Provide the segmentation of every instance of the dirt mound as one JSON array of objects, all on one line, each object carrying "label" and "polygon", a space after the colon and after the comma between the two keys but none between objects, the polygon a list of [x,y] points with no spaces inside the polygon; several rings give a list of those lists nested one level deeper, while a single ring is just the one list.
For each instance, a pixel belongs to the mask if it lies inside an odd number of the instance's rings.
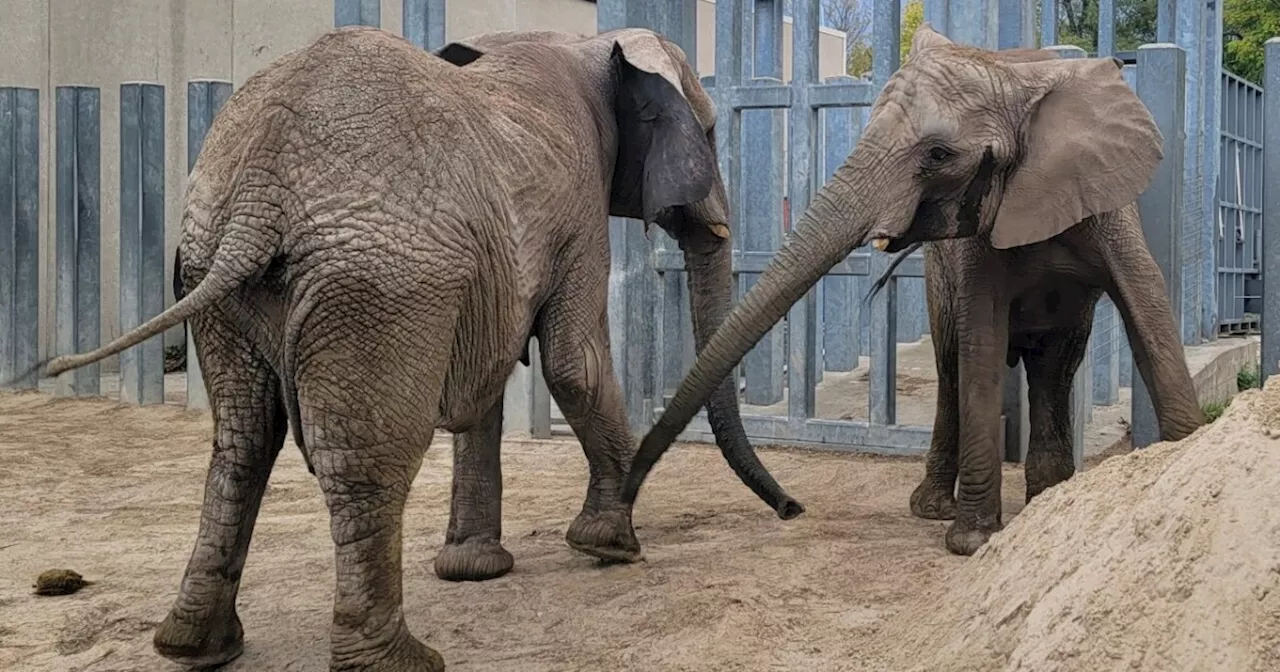
[{"label": "dirt mound", "polygon": [[1028,670],[1039,672],[1130,670],[1158,671],[1229,670],[1235,672],[1280,670],[1280,459],[1280,380],[1272,378],[1263,390],[1246,391],[1236,397],[1222,417],[1181,442],[1160,444],[1109,460],[1044,493],[947,580],[909,606],[883,629],[879,641],[899,663],[890,669],[927,671]]}]

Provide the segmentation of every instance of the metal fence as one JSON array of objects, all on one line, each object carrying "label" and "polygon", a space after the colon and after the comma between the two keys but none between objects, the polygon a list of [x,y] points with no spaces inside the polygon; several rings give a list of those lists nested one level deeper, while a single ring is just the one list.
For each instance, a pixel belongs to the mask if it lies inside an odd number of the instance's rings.
[{"label": "metal fence", "polygon": [[[1280,215],[1279,189],[1264,190],[1263,171],[1280,176],[1279,153],[1278,124],[1264,126],[1261,109],[1279,109],[1280,43],[1268,44],[1268,108],[1259,87],[1219,76],[1221,8],[1177,2],[1177,16],[1162,11],[1158,23],[1161,42],[1124,55],[1126,77],[1154,113],[1166,138],[1166,160],[1141,202],[1149,241],[1168,278],[1187,343],[1215,336],[1219,326],[1246,327],[1264,302],[1280,302],[1262,291],[1260,270],[1280,257],[1280,237],[1261,237]],[[819,0],[793,1],[792,78],[782,82],[782,0],[717,0],[715,71],[703,81],[717,102],[719,155],[736,217],[734,273],[739,292],[745,292],[782,242],[785,224],[804,210],[813,194],[850,152],[880,87],[899,65],[900,0],[874,0],[874,66],[871,79],[817,78]],[[897,268],[889,286],[862,311],[865,278],[887,268],[888,255],[860,248],[832,270],[745,359],[740,369],[746,431],[755,441],[913,454],[928,446],[928,421],[907,421],[899,413],[898,353],[927,333],[923,295],[923,261],[919,254]],[[53,152],[57,353],[84,351],[99,345],[99,178],[102,132],[98,88],[57,85],[54,96],[54,147],[39,147],[39,91],[0,86],[0,381],[29,368],[37,359],[39,169],[42,152]],[[635,432],[648,429],[694,358],[682,257],[664,232],[649,241],[639,223],[615,218],[610,224],[613,253],[610,299],[612,349]],[[164,288],[164,142],[165,87],[151,83],[121,83],[120,121],[121,329],[127,329],[160,311]],[[1055,43],[1055,2],[1042,0],[1039,29],[1033,0],[933,0],[926,3],[926,20],[953,39],[993,49]],[[1116,403],[1118,388],[1136,381],[1122,325],[1114,307],[1105,298],[1098,306],[1089,354],[1078,375],[1074,397],[1077,439],[1093,405]],[[664,33],[694,53],[694,14],[689,0],[599,0],[598,29],[643,25]],[[121,356],[122,399],[145,404],[163,401],[163,353],[158,336]],[[231,90],[230,82],[201,80],[187,84],[189,170],[209,125]],[[423,48],[437,48],[445,42],[445,0],[403,0],[404,35]],[[566,430],[534,365],[520,391],[529,393],[523,424],[539,437]],[[1025,380],[1019,369],[1010,371],[1005,409],[1007,458],[1021,459],[1027,440]],[[865,402],[846,417],[818,417],[819,383],[863,376]],[[381,3],[368,0],[334,0],[334,25],[380,25]],[[97,366],[64,374],[56,390],[63,395],[98,395]],[[1144,389],[1134,388],[1134,442],[1141,446],[1155,431]],[[1113,2],[1100,1],[1099,54],[1114,54]],[[196,359],[188,341],[188,406],[207,407]],[[1264,336],[1264,375],[1280,360],[1280,343]],[[705,418],[698,417],[683,438],[711,440]],[[1066,58],[1085,55],[1074,47],[1057,47]],[[13,385],[32,388],[38,381],[27,377]]]},{"label": "metal fence", "polygon": [[1258,86],[1224,71],[1221,77],[1222,114],[1219,164],[1222,168],[1217,180],[1216,237],[1218,325],[1222,331],[1231,333],[1255,331],[1258,327],[1261,309],[1261,234],[1263,179],[1263,90]]}]

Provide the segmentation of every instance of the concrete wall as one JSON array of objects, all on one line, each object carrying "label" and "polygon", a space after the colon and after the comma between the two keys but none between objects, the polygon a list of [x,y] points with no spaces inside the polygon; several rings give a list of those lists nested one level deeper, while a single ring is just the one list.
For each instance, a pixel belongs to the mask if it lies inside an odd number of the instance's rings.
[{"label": "concrete wall", "polygon": [[[0,38],[5,60],[0,67],[0,84],[39,88],[42,114],[40,190],[41,246],[41,358],[52,354],[54,345],[54,87],[62,85],[92,86],[101,88],[101,241],[102,341],[119,335],[119,93],[121,83],[138,80],[165,84],[167,125],[166,172],[167,259],[172,259],[186,183],[186,83],[194,78],[228,79],[238,86],[257,70],[289,51],[303,46],[333,26],[334,0],[6,0]],[[553,29],[586,34],[596,33],[596,4],[582,0],[452,0],[447,11],[446,37],[457,38],[486,31],[512,29]],[[698,0],[698,69],[703,75],[714,72],[714,1]],[[821,76],[842,73],[843,34],[825,29],[820,37]],[[381,0],[381,27],[401,34],[402,0]],[[784,26],[784,73],[790,78],[791,25]],[[180,327],[166,335],[166,345],[182,344]],[[103,362],[104,371],[117,368],[115,357]],[[171,267],[166,267],[166,289],[169,285]]]}]

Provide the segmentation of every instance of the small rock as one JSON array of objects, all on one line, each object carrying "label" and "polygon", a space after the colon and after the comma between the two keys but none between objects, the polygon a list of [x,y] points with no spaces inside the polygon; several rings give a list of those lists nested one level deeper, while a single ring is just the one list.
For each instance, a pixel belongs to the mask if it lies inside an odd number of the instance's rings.
[{"label": "small rock", "polygon": [[38,577],[34,586],[36,595],[42,595],[47,596],[71,594],[94,582],[83,579],[82,575],[72,570],[66,569],[52,569],[41,573]]}]

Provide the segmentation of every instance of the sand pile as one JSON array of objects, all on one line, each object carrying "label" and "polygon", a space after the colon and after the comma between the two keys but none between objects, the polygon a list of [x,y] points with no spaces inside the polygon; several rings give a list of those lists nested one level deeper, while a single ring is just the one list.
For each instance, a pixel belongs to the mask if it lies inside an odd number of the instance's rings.
[{"label": "sand pile", "polygon": [[1181,442],[1161,444],[1110,459],[1043,494],[937,589],[917,600],[883,630],[881,640],[899,662],[891,669],[936,672],[955,670],[1107,671],[1112,670],[1173,671],[1226,670],[1244,672],[1280,669],[1280,380],[1273,376],[1264,389],[1242,392],[1221,418]]}]

